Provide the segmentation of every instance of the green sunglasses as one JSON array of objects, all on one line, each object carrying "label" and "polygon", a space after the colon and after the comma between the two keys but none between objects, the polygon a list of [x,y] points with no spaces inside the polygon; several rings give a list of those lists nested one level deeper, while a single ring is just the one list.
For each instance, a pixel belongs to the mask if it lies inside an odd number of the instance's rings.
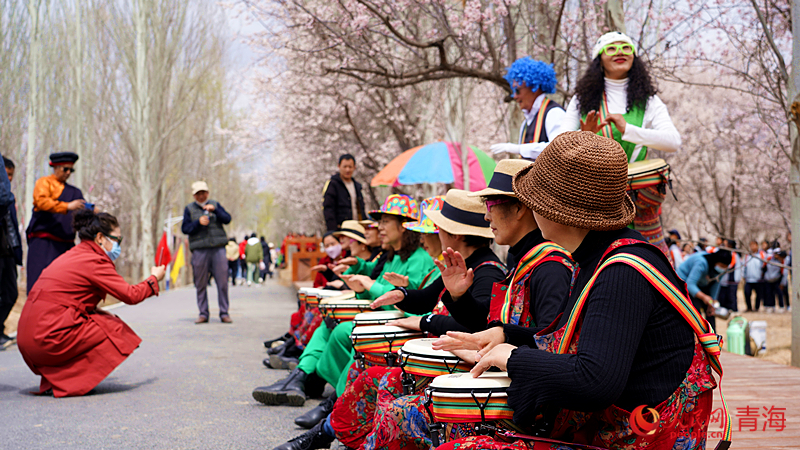
[{"label": "green sunglasses", "polygon": [[629,44],[607,44],[603,49],[603,51],[606,55],[611,56],[617,55],[618,53],[622,52],[623,55],[630,55],[634,53],[634,47]]},{"label": "green sunglasses", "polygon": [[121,236],[119,237],[107,234],[104,234],[106,237],[118,243],[120,245],[123,239]]}]

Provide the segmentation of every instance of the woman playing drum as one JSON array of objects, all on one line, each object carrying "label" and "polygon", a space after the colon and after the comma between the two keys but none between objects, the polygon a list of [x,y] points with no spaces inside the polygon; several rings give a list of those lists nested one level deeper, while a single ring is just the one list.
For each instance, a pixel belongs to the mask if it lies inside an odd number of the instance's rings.
[{"label": "woman playing drum", "polygon": [[[507,371],[512,381],[507,392],[515,423],[528,427],[538,423],[540,413],[549,418],[549,437],[567,442],[616,449],[640,448],[657,449],[703,449],[716,385],[711,368],[721,374],[718,337],[692,307],[686,289],[663,254],[626,226],[634,216],[634,205],[625,192],[627,168],[626,155],[618,143],[589,132],[572,132],[559,135],[531,166],[514,177],[514,190],[522,201],[532,209],[544,236],[570,250],[579,268],[563,316],[551,326],[535,335],[526,345],[515,346],[505,343],[484,347],[472,374],[480,374],[491,366]],[[532,440],[498,443],[487,437],[474,437],[445,444],[444,449],[550,448],[550,444]],[[632,428],[632,412],[642,406],[653,408],[660,418],[652,433]]]},{"label": "woman playing drum", "polygon": [[[578,82],[575,95],[570,102],[559,132],[579,130],[597,133],[617,141],[625,151],[628,163],[646,160],[648,148],[668,152],[676,152],[681,144],[681,138],[671,119],[666,106],[656,94],[657,90],[651,78],[646,65],[639,56],[631,38],[619,32],[609,32],[600,37],[591,52],[594,58],[586,72]],[[659,219],[660,213],[659,209],[666,193],[665,184],[640,189],[635,199],[637,214],[634,222],[635,226],[648,240],[668,254]]]}]

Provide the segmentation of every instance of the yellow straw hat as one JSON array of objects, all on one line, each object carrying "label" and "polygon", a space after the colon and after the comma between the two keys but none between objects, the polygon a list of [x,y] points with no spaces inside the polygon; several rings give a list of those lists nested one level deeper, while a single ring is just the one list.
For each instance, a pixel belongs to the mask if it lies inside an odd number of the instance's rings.
[{"label": "yellow straw hat", "polygon": [[436,226],[450,234],[479,236],[489,238],[494,238],[488,223],[483,219],[487,209],[478,198],[470,197],[468,191],[451,189],[447,193],[441,210],[425,210],[426,214]]}]

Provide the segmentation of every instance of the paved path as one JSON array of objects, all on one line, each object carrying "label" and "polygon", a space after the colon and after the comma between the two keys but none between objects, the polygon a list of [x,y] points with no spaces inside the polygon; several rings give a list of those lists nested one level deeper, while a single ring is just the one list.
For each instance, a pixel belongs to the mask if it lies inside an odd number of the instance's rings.
[{"label": "paved path", "polygon": [[[254,387],[271,383],[285,376],[287,372],[267,369],[260,362],[265,356],[262,341],[287,331],[289,315],[297,308],[293,290],[271,281],[260,287],[235,287],[230,290],[232,325],[221,324],[212,308],[212,322],[199,326],[193,323],[197,313],[193,289],[178,289],[147,300],[138,306],[123,306],[113,311],[135,330],[144,341],[135,352],[89,395],[76,398],[37,397],[28,393],[38,388],[39,378],[28,369],[14,345],[0,353],[0,402],[3,418],[0,428],[0,449],[269,449],[302,432],[292,422],[293,418],[317,404],[313,399],[302,408],[264,406],[252,399],[251,392]],[[210,289],[211,303],[216,304],[216,289]]]}]

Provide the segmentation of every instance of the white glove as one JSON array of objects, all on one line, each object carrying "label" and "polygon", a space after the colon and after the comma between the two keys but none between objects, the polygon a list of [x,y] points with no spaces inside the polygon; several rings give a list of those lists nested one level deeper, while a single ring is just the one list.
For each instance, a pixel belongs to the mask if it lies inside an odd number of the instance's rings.
[{"label": "white glove", "polygon": [[520,154],[520,145],[509,143],[499,143],[491,145],[490,150],[495,154],[507,153],[512,154]]}]

